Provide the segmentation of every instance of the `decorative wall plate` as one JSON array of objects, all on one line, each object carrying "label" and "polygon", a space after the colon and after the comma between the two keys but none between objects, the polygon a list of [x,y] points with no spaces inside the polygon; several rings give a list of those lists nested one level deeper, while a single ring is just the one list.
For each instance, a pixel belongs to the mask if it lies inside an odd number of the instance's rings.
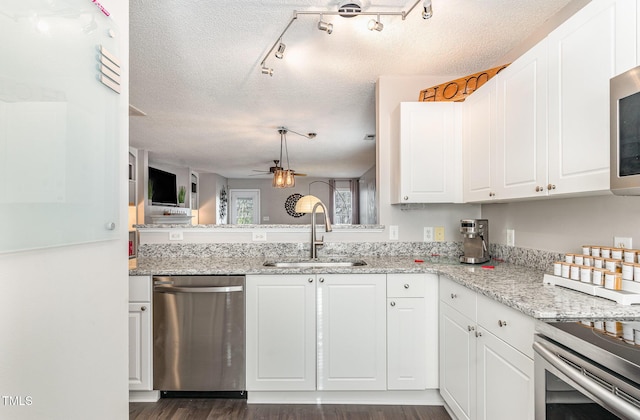
[{"label": "decorative wall plate", "polygon": [[303,195],[298,193],[294,193],[287,198],[285,202],[285,209],[286,211],[290,216],[298,218],[298,217],[302,217],[305,213],[299,213],[295,212],[295,208],[298,201]]}]

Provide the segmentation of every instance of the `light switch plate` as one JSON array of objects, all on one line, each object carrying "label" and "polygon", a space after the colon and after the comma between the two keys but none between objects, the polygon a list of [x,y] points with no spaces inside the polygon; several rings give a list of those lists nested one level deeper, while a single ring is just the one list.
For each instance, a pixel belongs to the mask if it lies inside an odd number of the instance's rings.
[{"label": "light switch plate", "polygon": [[399,238],[399,229],[397,225],[390,225],[389,228],[389,239],[392,240],[398,240]]},{"label": "light switch plate", "polygon": [[436,242],[443,242],[445,239],[445,228],[443,227],[436,227],[435,229],[434,238]]},{"label": "light switch plate", "polygon": [[515,230],[513,229],[507,229],[506,232],[506,245],[509,246],[515,246]]}]

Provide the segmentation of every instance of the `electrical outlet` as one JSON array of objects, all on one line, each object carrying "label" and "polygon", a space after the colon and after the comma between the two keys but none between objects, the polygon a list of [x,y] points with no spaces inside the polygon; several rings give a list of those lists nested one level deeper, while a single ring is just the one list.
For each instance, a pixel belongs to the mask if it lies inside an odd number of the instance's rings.
[{"label": "electrical outlet", "polygon": [[169,240],[172,241],[176,241],[183,240],[183,232],[181,231],[170,231],[169,234]]},{"label": "electrical outlet", "polygon": [[424,234],[423,238],[424,242],[433,242],[434,240],[434,228],[432,227],[424,227]]},{"label": "electrical outlet", "polygon": [[506,245],[509,246],[515,246],[515,230],[513,229],[507,229],[506,232]]},{"label": "electrical outlet", "polygon": [[434,238],[436,242],[443,242],[445,239],[445,228],[443,227],[436,227],[435,230]]},{"label": "electrical outlet", "polygon": [[389,228],[389,239],[392,240],[398,240],[399,238],[399,229],[397,225],[390,225]]},{"label": "electrical outlet", "polygon": [[255,241],[266,241],[267,239],[267,233],[265,232],[252,232],[252,240]]},{"label": "electrical outlet", "polygon": [[632,238],[630,237],[614,237],[614,247],[619,248],[631,249],[632,247]]}]

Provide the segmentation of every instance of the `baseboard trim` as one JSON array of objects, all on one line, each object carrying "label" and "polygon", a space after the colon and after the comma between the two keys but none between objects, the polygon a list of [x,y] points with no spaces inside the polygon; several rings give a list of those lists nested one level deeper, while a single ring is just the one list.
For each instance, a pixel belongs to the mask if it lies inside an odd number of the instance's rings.
[{"label": "baseboard trim", "polygon": [[160,391],[129,391],[129,402],[157,402],[160,398]]},{"label": "baseboard trim", "polygon": [[443,405],[444,403],[437,388],[432,390],[410,391],[249,391],[247,401],[250,404],[352,404],[383,405]]}]

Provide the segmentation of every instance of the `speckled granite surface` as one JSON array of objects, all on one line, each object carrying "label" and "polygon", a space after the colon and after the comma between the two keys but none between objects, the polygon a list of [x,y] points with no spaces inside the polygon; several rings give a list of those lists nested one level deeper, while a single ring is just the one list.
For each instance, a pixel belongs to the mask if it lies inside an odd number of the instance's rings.
[{"label": "speckled granite surface", "polygon": [[[222,274],[295,274],[346,273],[350,274],[383,273],[435,273],[446,276],[459,283],[483,295],[487,296],[533,317],[542,319],[597,318],[628,320],[640,320],[640,305],[627,306],[619,305],[614,302],[558,287],[542,284],[544,270],[520,266],[508,263],[493,262],[495,269],[486,269],[476,265],[463,265],[450,256],[433,257],[430,253],[415,252],[411,255],[393,256],[362,255],[360,258],[367,262],[367,266],[359,267],[286,268],[265,267],[262,263],[287,254],[268,256],[213,256],[172,256],[156,254],[152,256],[144,256],[132,261],[130,275],[191,275]],[[414,262],[417,258],[425,260],[421,263]]]}]

